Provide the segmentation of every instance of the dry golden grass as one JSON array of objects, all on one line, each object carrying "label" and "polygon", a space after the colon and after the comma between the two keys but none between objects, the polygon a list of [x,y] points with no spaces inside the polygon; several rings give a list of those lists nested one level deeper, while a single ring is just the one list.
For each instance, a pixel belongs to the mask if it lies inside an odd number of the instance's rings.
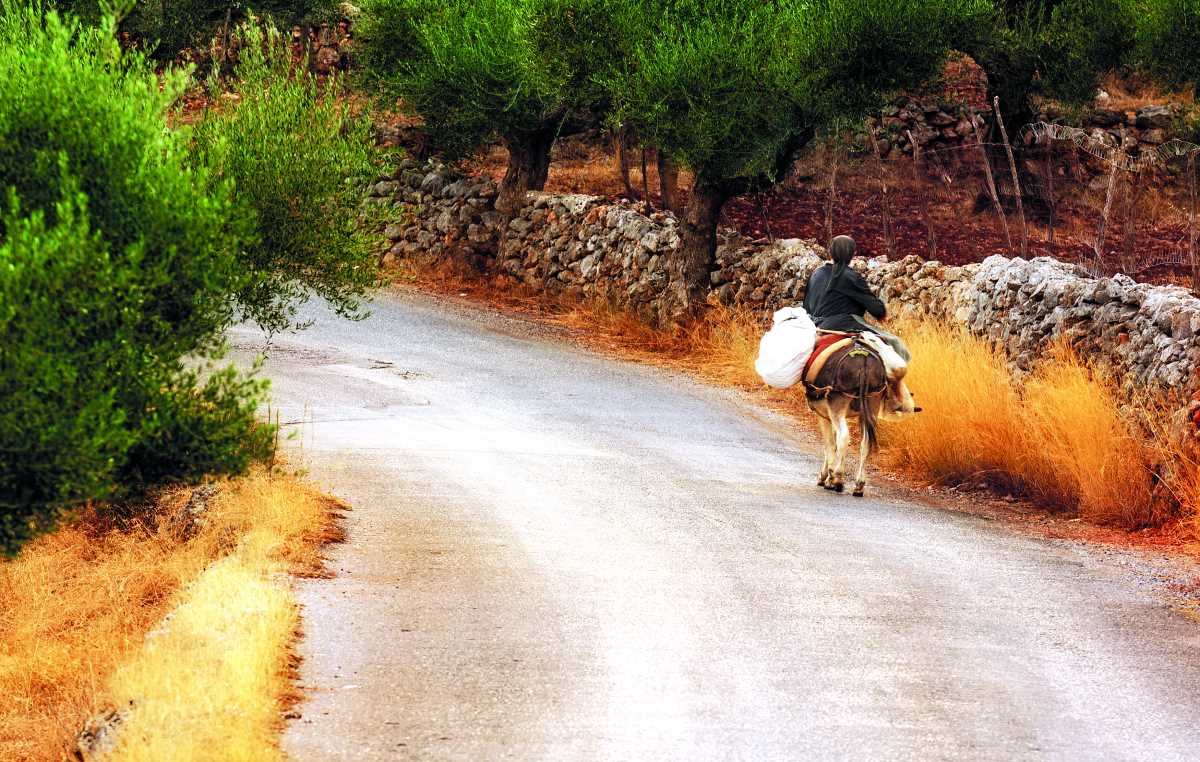
[{"label": "dry golden grass", "polygon": [[282,760],[283,756],[275,742],[287,698],[289,649],[299,623],[299,614],[286,583],[270,576],[278,565],[244,546],[232,555],[216,561],[192,583],[160,633],[149,638],[144,648],[111,678],[109,694],[117,706],[132,706],[128,719],[119,726],[117,747],[108,758],[116,762],[169,762]]},{"label": "dry golden grass", "polygon": [[[337,538],[336,505],[291,478],[259,474],[231,484],[212,502],[199,533],[185,543],[161,522],[161,529],[142,522],[120,531],[94,513],[27,546],[18,557],[0,566],[0,696],[0,760],[58,760],[69,756],[75,736],[90,716],[120,704],[123,685],[111,676],[138,658],[147,633],[173,608],[195,593],[184,588],[198,579],[214,560],[232,555],[306,574],[320,573],[320,543]],[[189,493],[183,492],[163,497],[164,511],[180,510]],[[236,606],[238,589],[226,590],[225,601]],[[274,689],[285,691],[288,679],[281,672]],[[173,665],[158,663],[165,676]],[[165,728],[172,735],[179,728]]]},{"label": "dry golden grass", "polygon": [[922,325],[903,331],[915,357],[909,380],[925,412],[885,429],[885,451],[888,462],[923,476],[952,483],[982,478],[1000,489],[1030,496],[1047,507],[1075,511],[1090,522],[1133,528],[1159,524],[1168,517],[1152,492],[1156,460],[1155,445],[1121,418],[1113,388],[1069,351],[1057,347],[1019,389],[1011,380],[1003,359],[982,340],[948,328]]},{"label": "dry golden grass", "polygon": [[1135,111],[1148,105],[1177,104],[1192,104],[1195,98],[1194,88],[1186,87],[1175,90],[1164,88],[1160,83],[1140,78],[1132,80],[1121,76],[1114,72],[1110,72],[1101,80],[1101,89],[1110,95],[1106,107],[1113,110],[1124,111]]}]

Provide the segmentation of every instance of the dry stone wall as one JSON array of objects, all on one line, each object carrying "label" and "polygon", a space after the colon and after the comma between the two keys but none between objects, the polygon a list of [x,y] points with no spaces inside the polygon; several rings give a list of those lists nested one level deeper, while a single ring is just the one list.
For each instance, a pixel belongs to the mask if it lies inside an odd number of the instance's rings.
[{"label": "dry stone wall", "polygon": [[[1145,285],[1123,276],[1094,279],[1077,266],[1046,258],[1027,260],[995,255],[976,265],[949,266],[911,256],[893,262],[881,257],[856,264],[896,316],[938,320],[967,328],[1005,350],[1016,368],[1028,370],[1054,339],[1065,338],[1084,354],[1107,365],[1131,395],[1138,388],[1183,397],[1200,389],[1200,301],[1182,288]],[[402,207],[406,222],[389,226],[384,232],[389,242],[387,257],[404,260],[452,259],[482,272],[502,273],[533,289],[583,298],[608,298],[651,319],[663,314],[669,282],[667,257],[680,243],[674,217],[662,212],[646,216],[627,204],[590,196],[531,193],[524,209],[508,223],[494,209],[497,188],[490,180],[458,174],[439,164],[407,161],[393,175],[376,182],[366,203]],[[730,235],[721,241],[709,282],[719,301],[768,313],[802,299],[809,274],[823,262],[824,250],[814,242],[801,240],[747,241]]]},{"label": "dry stone wall", "polygon": [[[883,159],[897,159],[902,155],[912,156],[912,147],[909,134],[925,152],[976,144],[976,135],[971,119],[978,116],[983,132],[982,140],[988,142],[987,127],[994,118],[989,108],[921,99],[913,96],[900,96],[883,109],[881,115],[867,119],[866,127],[875,130]],[[1146,106],[1135,110],[1121,111],[1100,107],[1089,110],[1077,124],[1094,138],[1110,146],[1124,145],[1129,152],[1151,151],[1176,136],[1182,107],[1172,104]],[[1034,120],[1049,123],[1073,123],[1065,114],[1052,110],[1039,113]],[[1032,132],[1015,130],[1012,139],[1030,142],[1035,138]],[[856,139],[862,154],[870,151],[865,132]]]}]

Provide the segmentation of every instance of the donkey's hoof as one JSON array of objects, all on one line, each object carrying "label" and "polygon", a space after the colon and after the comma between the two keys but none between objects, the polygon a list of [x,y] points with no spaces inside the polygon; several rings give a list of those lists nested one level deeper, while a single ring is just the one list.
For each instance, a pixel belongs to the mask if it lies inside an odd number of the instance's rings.
[{"label": "donkey's hoof", "polygon": [[845,485],[842,483],[838,483],[833,486],[833,490],[838,493],[843,493],[845,489]]},{"label": "donkey's hoof", "polygon": [[860,498],[864,496],[864,487],[860,486],[856,487],[852,493],[853,496]]},{"label": "donkey's hoof", "polygon": [[817,481],[817,486],[823,487],[826,486],[827,482],[826,478],[822,475]]},{"label": "donkey's hoof", "polygon": [[834,491],[835,487],[833,483],[828,481],[820,485],[825,489],[830,491]]}]

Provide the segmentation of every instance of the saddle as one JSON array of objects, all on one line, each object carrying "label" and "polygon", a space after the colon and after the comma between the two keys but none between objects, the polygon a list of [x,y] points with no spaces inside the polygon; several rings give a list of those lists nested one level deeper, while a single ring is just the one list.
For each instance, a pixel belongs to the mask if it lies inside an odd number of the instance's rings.
[{"label": "saddle", "polygon": [[855,333],[833,332],[819,331],[813,351],[808,360],[804,370],[803,377],[805,384],[811,386],[815,384],[815,380],[829,359],[839,351],[852,345],[859,336]]},{"label": "saddle", "polygon": [[920,412],[904,380],[908,365],[890,347],[874,334],[822,331],[818,329],[818,336],[812,353],[805,367],[803,378],[809,396],[827,394],[830,389],[816,387],[815,381],[828,361],[841,350],[849,348],[857,342],[862,349],[878,357],[884,364],[888,379],[883,393],[891,400],[891,406],[885,406],[883,412],[884,417],[898,417],[902,414]]}]

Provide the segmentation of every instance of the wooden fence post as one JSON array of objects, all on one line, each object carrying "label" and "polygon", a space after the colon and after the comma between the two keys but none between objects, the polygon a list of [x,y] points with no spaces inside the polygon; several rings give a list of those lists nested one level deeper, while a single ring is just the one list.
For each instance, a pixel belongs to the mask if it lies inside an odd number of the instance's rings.
[{"label": "wooden fence post", "polygon": [[983,142],[978,123],[979,119],[978,115],[973,114],[971,120],[974,131],[976,142],[985,171],[989,194],[1000,220],[1006,240],[1006,245],[1011,253],[1012,247],[1012,241],[1007,220],[999,199],[989,159]]},{"label": "wooden fence post", "polygon": [[1028,233],[1023,208],[1023,199],[1013,152],[999,106],[999,97],[995,96],[993,102],[993,109],[997,120],[1009,163],[1016,201],[1022,236],[1021,247],[1022,257],[1026,257],[1028,252]]},{"label": "wooden fence post", "polygon": [[832,154],[832,163],[829,180],[828,191],[826,202],[826,230],[827,234],[826,245],[830,244],[834,236],[833,218],[834,208],[836,197],[836,182],[837,178],[838,164],[840,154],[836,140],[830,143]]},{"label": "wooden fence post", "polygon": [[[921,194],[923,199],[922,207],[923,215],[925,219],[927,235],[927,243],[929,250],[929,260],[935,260],[937,256],[937,237],[928,196]],[[911,131],[905,131],[913,150],[913,174],[914,182],[919,186],[922,182],[922,176],[920,167],[921,149]]]},{"label": "wooden fence post", "polygon": [[1189,190],[1189,257],[1191,266],[1192,290],[1194,294],[1200,294],[1200,265],[1197,261],[1196,244],[1197,240],[1196,217],[1197,200],[1196,195],[1196,150],[1188,153],[1187,167]]},{"label": "wooden fence post", "polygon": [[1139,163],[1137,171],[1133,172],[1129,177],[1126,201],[1124,242],[1121,260],[1122,269],[1126,274],[1133,275],[1136,267],[1135,254],[1137,233],[1136,228],[1136,206],[1141,186],[1141,175],[1142,167]]},{"label": "wooden fence post", "polygon": [[1055,208],[1054,185],[1054,170],[1052,156],[1053,150],[1053,143],[1048,137],[1045,145],[1044,168],[1046,179],[1047,200],[1049,211],[1048,231],[1047,238],[1049,243],[1054,243],[1054,218]]},{"label": "wooden fence post", "polygon": [[1094,254],[1096,262],[1097,276],[1103,273],[1103,245],[1108,221],[1110,214],[1116,183],[1116,178],[1120,163],[1120,159],[1124,152],[1125,135],[1122,127],[1119,146],[1113,149],[1110,161],[1111,167],[1106,193],[1106,197],[1094,245]]},{"label": "wooden fence post", "polygon": [[615,134],[618,168],[627,197],[632,200],[636,200],[637,194],[632,184],[631,177],[631,166],[628,152],[631,135],[631,131],[629,127],[623,125],[617,129]]},{"label": "wooden fence post", "polygon": [[891,219],[889,195],[881,152],[876,139],[874,127],[869,127],[869,135],[873,151],[877,160],[878,173],[881,192],[885,244],[889,258],[895,258],[895,237]]}]

